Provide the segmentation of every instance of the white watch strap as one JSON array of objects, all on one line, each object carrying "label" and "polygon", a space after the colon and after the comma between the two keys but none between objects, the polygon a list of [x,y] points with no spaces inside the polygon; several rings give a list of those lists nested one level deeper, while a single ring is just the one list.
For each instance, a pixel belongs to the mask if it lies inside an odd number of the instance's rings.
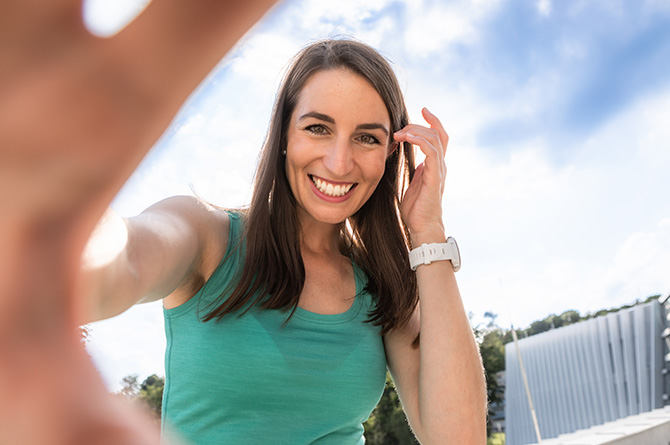
[{"label": "white watch strap", "polygon": [[450,260],[456,272],[460,267],[460,256],[455,242],[453,238],[449,238],[446,243],[436,243],[424,244],[412,250],[409,255],[410,265],[412,270],[416,270],[419,265],[426,264],[430,264],[435,261]]}]

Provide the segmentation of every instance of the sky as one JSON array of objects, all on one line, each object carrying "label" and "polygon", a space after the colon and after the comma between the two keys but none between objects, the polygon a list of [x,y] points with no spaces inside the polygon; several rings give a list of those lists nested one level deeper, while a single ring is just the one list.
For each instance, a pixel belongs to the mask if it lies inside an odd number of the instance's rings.
[{"label": "sky", "polygon": [[[523,327],[538,319],[572,309],[587,313],[670,292],[670,29],[670,0],[615,1],[409,0],[287,0],[277,6],[241,40],[195,92],[111,205],[122,216],[131,217],[156,201],[177,194],[194,194],[221,206],[233,207],[248,204],[255,163],[267,128],[275,92],[289,59],[305,45],[322,38],[351,37],[372,45],[390,60],[401,83],[412,122],[422,122],[420,111],[425,105],[441,119],[450,136],[447,158],[448,173],[443,207],[446,232],[458,240],[463,264],[457,276],[466,311],[473,313],[473,323],[481,322],[486,311],[496,313],[499,325]],[[114,319],[92,324],[88,349],[110,390],[117,390],[124,375],[163,375],[164,329],[160,302],[136,306]],[[84,12],[89,29],[102,36],[113,33],[147,5],[144,0],[88,0]]]}]

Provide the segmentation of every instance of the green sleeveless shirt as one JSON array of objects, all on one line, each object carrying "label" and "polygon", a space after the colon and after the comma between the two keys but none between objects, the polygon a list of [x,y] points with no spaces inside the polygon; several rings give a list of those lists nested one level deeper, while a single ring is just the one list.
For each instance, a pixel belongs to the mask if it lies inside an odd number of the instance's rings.
[{"label": "green sleeveless shirt", "polygon": [[242,317],[230,313],[220,321],[201,322],[200,318],[211,308],[207,305],[216,298],[242,267],[244,247],[236,248],[243,231],[240,216],[230,212],[230,233],[226,257],[202,289],[188,302],[176,308],[164,311],[167,344],[165,357],[166,379],[162,411],[163,431],[176,431],[178,436],[193,444],[364,444],[362,421],[366,420],[380,399],[385,384],[386,360],[379,328],[363,322],[374,307],[372,296],[365,291],[366,276],[354,263],[357,296],[348,312],[332,315],[317,314],[298,307],[288,323],[283,326],[289,312],[253,308]]}]

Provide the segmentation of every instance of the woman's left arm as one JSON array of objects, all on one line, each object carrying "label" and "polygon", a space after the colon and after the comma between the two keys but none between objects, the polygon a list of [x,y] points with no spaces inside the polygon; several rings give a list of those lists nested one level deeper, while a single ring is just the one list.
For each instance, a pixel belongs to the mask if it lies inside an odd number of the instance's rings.
[{"label": "woman's left arm", "polygon": [[[481,358],[461,298],[450,261],[438,261],[419,266],[416,271],[420,298],[419,305],[407,326],[389,332],[384,339],[389,368],[397,388],[410,424],[417,438],[424,444],[481,444],[486,442],[486,390]],[[425,243],[444,243],[445,239],[441,205],[446,171],[444,160],[448,137],[438,118],[424,108],[423,115],[431,128],[411,124],[395,134],[395,140],[418,145],[426,157],[424,163],[419,166],[403,200],[402,216],[410,231],[413,246],[417,247]],[[420,331],[420,346],[414,349],[412,343]]]}]

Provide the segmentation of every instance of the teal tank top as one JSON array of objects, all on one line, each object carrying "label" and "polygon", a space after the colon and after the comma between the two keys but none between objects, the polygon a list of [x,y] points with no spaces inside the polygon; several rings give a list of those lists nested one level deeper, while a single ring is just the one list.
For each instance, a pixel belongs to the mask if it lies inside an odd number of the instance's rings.
[{"label": "teal tank top", "polygon": [[364,290],[367,280],[365,274],[354,264],[356,283],[356,297],[348,312],[331,315],[317,314],[298,307],[288,323],[283,326],[289,312],[251,308],[245,315],[229,314],[219,321],[202,322],[200,318],[211,309],[208,305],[219,295],[243,265],[244,245],[235,249],[243,233],[241,216],[230,212],[230,232],[226,257],[202,289],[190,300],[177,308],[164,310],[167,343],[165,359],[166,379],[162,409],[163,436],[173,433],[190,444],[364,444],[363,424],[380,399],[385,385],[386,360],[379,328],[364,322],[374,306],[372,296]]}]

